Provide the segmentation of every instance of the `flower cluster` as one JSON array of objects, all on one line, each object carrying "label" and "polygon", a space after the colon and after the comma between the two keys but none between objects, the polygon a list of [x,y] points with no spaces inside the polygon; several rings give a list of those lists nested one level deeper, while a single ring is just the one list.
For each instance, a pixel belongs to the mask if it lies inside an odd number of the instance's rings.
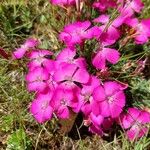
[{"label": "flower cluster", "polygon": [[[141,128],[139,124],[145,125],[145,124],[150,123],[150,113],[134,108],[129,108],[126,114],[123,110],[126,104],[126,98],[124,90],[128,87],[126,85],[116,81],[108,80],[102,81],[99,77],[94,74],[89,73],[87,61],[84,55],[79,55],[85,50],[80,48],[81,53],[78,53],[76,46],[83,47],[86,42],[92,39],[96,40],[98,44],[98,47],[91,57],[91,62],[94,70],[101,71],[108,69],[108,63],[115,64],[119,61],[121,54],[116,48],[115,45],[118,40],[126,34],[128,40],[134,40],[136,44],[143,44],[147,42],[150,36],[150,19],[144,19],[139,21],[134,14],[139,13],[143,7],[143,3],[139,0],[119,0],[115,1],[111,0],[99,0],[90,5],[95,9],[96,9],[100,12],[100,16],[92,20],[80,21],[79,20],[73,23],[66,25],[59,36],[60,41],[62,41],[67,46],[56,55],[50,50],[45,50],[37,48],[40,43],[35,39],[29,39],[19,48],[12,54],[15,59],[19,59],[25,56],[29,59],[29,63],[27,65],[29,71],[26,77],[27,87],[28,91],[37,93],[31,105],[30,111],[38,122],[41,123],[51,119],[54,115],[61,119],[69,119],[71,110],[76,113],[82,112],[84,119],[84,125],[88,126],[90,132],[102,135],[111,128],[114,122],[118,124],[127,131],[127,136],[132,140],[138,137],[142,137],[148,130],[147,126]],[[73,6],[74,8],[78,1],[79,0],[52,0],[51,3],[57,5],[65,7]],[[112,21],[110,16],[106,14],[108,8],[112,8],[117,10],[119,15],[114,19]],[[121,29],[122,26],[126,26],[132,33],[124,33]]]}]

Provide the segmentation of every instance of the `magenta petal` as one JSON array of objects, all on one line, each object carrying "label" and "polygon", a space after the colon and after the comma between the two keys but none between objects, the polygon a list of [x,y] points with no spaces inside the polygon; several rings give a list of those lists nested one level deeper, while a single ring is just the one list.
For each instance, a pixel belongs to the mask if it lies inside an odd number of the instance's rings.
[{"label": "magenta petal", "polygon": [[143,44],[147,42],[148,42],[148,37],[145,35],[141,33],[135,37],[135,43],[139,44]]},{"label": "magenta petal", "polygon": [[57,59],[59,61],[66,61],[70,59],[74,59],[72,58],[74,57],[76,53],[75,49],[71,48],[73,49],[69,48],[66,48],[64,49],[58,54]]},{"label": "magenta petal", "polygon": [[122,107],[126,106],[125,105],[125,93],[124,95],[123,91],[120,91],[118,92],[113,95],[114,103],[119,106]]},{"label": "magenta petal", "polygon": [[120,84],[118,82],[112,81],[108,81],[104,83],[104,88],[106,95],[110,96],[114,94],[115,92],[120,91]]},{"label": "magenta petal", "polygon": [[109,108],[109,103],[108,105],[107,101],[102,101],[104,102],[100,102],[99,104],[101,115],[105,117],[109,117],[111,114],[111,112]]},{"label": "magenta petal", "polygon": [[150,113],[145,111],[141,111],[141,113],[139,117],[138,116],[138,121],[143,124],[148,123],[150,123]]},{"label": "magenta petal", "polygon": [[63,119],[68,119],[69,117],[69,109],[66,107],[61,106],[58,110],[57,113],[58,116]]},{"label": "magenta petal", "polygon": [[127,136],[129,139],[129,140],[133,141],[134,139],[138,137],[139,129],[134,128],[130,127],[132,128],[126,132]]},{"label": "magenta petal", "polygon": [[104,48],[103,50],[106,58],[107,60],[108,61],[113,64],[115,64],[119,61],[120,55],[120,54],[117,50],[109,48]]},{"label": "magenta petal", "polygon": [[109,107],[111,115],[112,118],[116,118],[120,115],[123,110],[123,108],[117,105],[113,104],[109,104]]},{"label": "magenta petal", "polygon": [[46,110],[44,111],[44,115],[43,118],[44,116],[44,121],[51,119],[52,117],[53,110],[52,107],[48,106]]},{"label": "magenta petal", "polygon": [[133,125],[133,120],[131,120],[127,117],[125,116],[127,115],[123,115],[123,119],[122,117],[121,122],[123,128],[126,129],[132,126],[130,125]]},{"label": "magenta petal", "polygon": [[90,117],[91,120],[94,125],[98,125],[98,126],[102,124],[104,117],[100,115],[96,116],[97,115],[93,114],[93,112],[91,112]]},{"label": "magenta petal", "polygon": [[104,89],[102,86],[98,86],[98,87],[94,89],[93,94],[93,96],[94,100],[99,101],[104,101],[106,97]]},{"label": "magenta petal", "polygon": [[75,81],[81,83],[87,83],[89,80],[89,73],[84,69],[78,69],[74,75],[73,77],[73,81]]},{"label": "magenta petal", "polygon": [[48,85],[44,82],[39,82],[41,81],[37,82],[39,81],[35,82],[32,82],[27,84],[27,87],[28,91],[37,91],[41,92],[45,90],[47,86]]},{"label": "magenta petal", "polygon": [[25,54],[26,53],[26,49],[22,48],[17,48],[19,49],[15,49],[17,50],[13,52],[13,57],[17,59],[18,59],[22,58]]},{"label": "magenta petal", "polygon": [[93,22],[96,22],[105,24],[109,22],[109,16],[104,14],[102,15],[101,15],[97,18],[94,19]]},{"label": "magenta petal", "polygon": [[93,57],[92,64],[98,69],[105,69],[106,65],[105,67],[106,64],[104,63],[106,63],[105,58],[106,57],[102,55],[102,51],[99,51],[94,58]]},{"label": "magenta petal", "polygon": [[76,71],[77,67],[76,65],[72,64],[66,64],[68,63],[65,64],[60,66],[60,67],[57,71],[56,69],[56,73],[55,71],[54,74],[53,79],[57,82],[63,81],[66,80],[70,80],[70,79],[75,71]]},{"label": "magenta petal", "polygon": [[91,111],[91,105],[90,104],[86,104],[82,106],[81,109],[85,116],[89,115]]}]

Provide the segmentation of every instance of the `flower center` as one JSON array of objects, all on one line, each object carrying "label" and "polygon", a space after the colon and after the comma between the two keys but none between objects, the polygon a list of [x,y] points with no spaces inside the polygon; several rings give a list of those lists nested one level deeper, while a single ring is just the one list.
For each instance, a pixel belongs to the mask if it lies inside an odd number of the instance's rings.
[{"label": "flower center", "polygon": [[48,106],[48,101],[44,101],[41,106],[41,109],[45,110]]},{"label": "flower center", "polygon": [[114,99],[112,96],[108,96],[107,99],[108,99],[108,103],[111,103],[109,104],[113,103]]},{"label": "flower center", "polygon": [[64,99],[62,99],[60,103],[61,105],[66,106],[68,105],[66,100]]}]

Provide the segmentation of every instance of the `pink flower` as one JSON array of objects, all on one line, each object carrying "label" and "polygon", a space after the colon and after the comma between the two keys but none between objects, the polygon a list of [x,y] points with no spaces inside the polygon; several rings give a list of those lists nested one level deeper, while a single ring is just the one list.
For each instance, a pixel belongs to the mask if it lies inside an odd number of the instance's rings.
[{"label": "pink flower", "polygon": [[29,69],[32,70],[37,67],[43,67],[41,66],[46,67],[47,65],[50,69],[50,65],[52,69],[53,67],[53,61],[48,57],[50,57],[54,54],[50,51],[46,50],[33,50],[28,57],[31,59],[31,60],[28,65]]},{"label": "pink flower", "polygon": [[94,89],[100,85],[100,83],[99,78],[98,80],[95,76],[91,76],[88,83],[84,85],[83,86],[81,90],[79,95],[78,96],[80,100],[84,102],[84,104],[81,109],[85,116],[89,115],[91,113],[92,109],[92,104],[94,99],[93,98],[93,93]]},{"label": "pink flower", "polygon": [[110,62],[111,64],[115,64],[119,61],[120,55],[120,54],[117,50],[110,48],[104,48],[98,52],[94,58],[93,57],[92,64],[98,69],[105,69],[106,67],[106,61]]},{"label": "pink flower", "polygon": [[31,49],[32,48],[33,48],[39,44],[38,40],[36,39],[30,38],[28,39],[27,39],[23,45],[20,46],[22,47],[15,49],[17,50],[13,52],[13,58],[15,59],[19,59],[23,57],[27,51]]},{"label": "pink flower", "polygon": [[62,63],[67,62],[65,63],[75,64],[79,66],[81,67],[79,68],[85,68],[86,66],[86,62],[84,58],[82,57],[80,57],[75,59],[76,54],[76,50],[73,48],[66,48],[64,49],[59,53],[57,57],[57,61],[58,63],[56,64],[60,65]]},{"label": "pink flower", "polygon": [[98,104],[96,105],[98,106],[100,110],[100,114],[105,117],[110,117],[115,118],[119,116],[122,111],[122,110],[125,105],[125,95],[122,88],[122,84],[121,86],[118,82],[112,81],[107,81],[109,82],[105,82],[103,86],[100,86],[95,89],[93,95],[94,100],[97,101]]},{"label": "pink flower", "polygon": [[89,75],[87,71],[85,69],[81,68],[80,69],[77,65],[73,64],[69,64],[65,63],[61,65],[60,66],[56,71],[54,74],[53,78],[57,83],[64,84],[64,89],[66,86],[66,88],[68,87],[72,87],[76,86],[76,83],[82,84],[86,84],[87,83],[89,79]]},{"label": "pink flower", "polygon": [[107,9],[111,7],[112,8],[116,7],[117,6],[115,0],[99,0],[98,2],[94,2],[93,5],[93,7],[97,9],[102,12],[106,11]]},{"label": "pink flower", "polygon": [[131,18],[126,18],[126,19],[124,23],[128,25],[132,28],[134,32],[131,36],[131,37],[135,39],[135,43],[138,44],[143,44],[147,42],[148,42],[148,41],[150,37],[150,20],[149,18],[147,19],[140,20],[142,21],[140,23],[137,18],[133,18],[129,17]]},{"label": "pink flower", "polygon": [[[99,34],[99,38],[98,39],[100,42],[101,43],[106,46],[107,45],[111,45],[115,43],[120,37],[120,33],[118,29],[116,28],[119,27],[123,22],[123,18],[118,19],[120,18],[115,19],[110,25],[110,20],[108,15],[102,14],[104,15],[101,15],[97,18],[94,19],[93,22],[101,23],[103,25],[99,27],[100,29],[101,30],[102,30],[101,34]],[[109,23],[109,27],[108,25]]]},{"label": "pink flower", "polygon": [[54,5],[65,6],[74,5],[75,4],[75,0],[50,0],[50,2]]},{"label": "pink flower", "polygon": [[147,38],[150,38],[150,19],[144,19],[138,24],[137,25],[135,28],[136,32],[135,33],[135,42],[138,44],[143,44],[147,42],[148,42],[149,39]]},{"label": "pink flower", "polygon": [[119,6],[119,11],[121,11],[121,12],[130,14],[130,16],[134,14],[135,12],[138,13],[139,13],[144,6],[144,5],[141,0],[126,0],[126,2],[123,0],[118,0],[119,3],[121,3],[120,7],[121,6],[120,8]]},{"label": "pink flower", "polygon": [[79,112],[81,105],[77,98],[76,93],[75,93],[71,90],[67,90],[59,88],[57,88],[54,93],[53,96],[51,103],[51,104],[55,111],[57,116],[60,118],[65,119],[69,118],[70,110],[70,109],[74,111],[75,112]]},{"label": "pink flower", "polygon": [[63,31],[61,32],[60,36],[60,40],[64,41],[65,44],[69,46],[74,46],[76,44],[82,44],[82,42],[83,42],[87,39],[92,39],[90,38],[98,37],[99,34],[100,36],[101,31],[97,26],[91,27],[91,25],[90,21],[78,22],[80,21],[76,22],[75,22],[66,26],[65,27]]},{"label": "pink flower", "polygon": [[150,113],[146,112],[146,111],[135,108],[129,108],[127,113],[122,113],[119,118],[119,123],[122,127],[123,128],[128,131],[126,131],[127,137],[131,140],[136,140],[134,139],[142,137],[148,132],[148,128],[145,125],[148,123],[150,123]]},{"label": "pink flower", "polygon": [[47,80],[49,79],[49,75],[47,71],[48,70],[43,69],[45,68],[38,67],[36,68],[30,72],[26,75],[27,87],[29,91],[37,91],[41,92],[45,90],[47,87],[46,79]]},{"label": "pink flower", "polygon": [[53,109],[50,105],[51,97],[52,97],[52,93],[49,92],[45,94],[38,94],[37,98],[32,102],[30,109],[30,111],[38,122],[41,123],[45,122],[46,121],[51,119],[52,117]]}]

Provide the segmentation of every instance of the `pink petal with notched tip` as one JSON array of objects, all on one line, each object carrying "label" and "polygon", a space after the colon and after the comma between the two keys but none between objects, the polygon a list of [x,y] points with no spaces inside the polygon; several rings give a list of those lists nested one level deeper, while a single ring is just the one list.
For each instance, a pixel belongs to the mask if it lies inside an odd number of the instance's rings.
[{"label": "pink petal with notched tip", "polygon": [[144,6],[144,5],[141,0],[134,0],[130,3],[130,7],[136,12],[139,13]]},{"label": "pink petal with notched tip", "polygon": [[87,65],[86,62],[85,58],[80,57],[78,58],[73,60],[73,63],[80,67],[81,68],[86,68]]},{"label": "pink petal with notched tip", "polygon": [[38,67],[28,73],[26,76],[26,80],[27,82],[31,82],[41,80],[48,80],[49,79],[49,75],[47,71],[46,69],[45,71],[45,69],[41,67]]},{"label": "pink petal with notched tip", "polygon": [[100,115],[96,116],[95,113],[94,115],[92,111],[90,114],[90,116],[91,122],[95,125],[99,125],[97,126],[101,125],[104,119],[104,117]]},{"label": "pink petal with notched tip", "polygon": [[53,109],[49,106],[46,108],[47,109],[42,111],[41,109],[41,112],[37,112],[37,114],[33,114],[32,110],[31,112],[36,120],[40,123],[42,123],[51,119],[52,117]]},{"label": "pink petal with notched tip", "polygon": [[125,95],[123,91],[120,91],[116,93],[112,96],[114,100],[114,104],[115,104],[120,107],[124,107],[125,105]]},{"label": "pink petal with notched tip", "polygon": [[73,59],[76,54],[76,50],[73,48],[67,48],[63,49],[59,54],[58,53],[57,60],[63,62],[68,62],[69,59]]},{"label": "pink petal with notched tip", "polygon": [[38,45],[39,43],[39,41],[38,40],[33,38],[28,38],[30,39],[27,39],[23,45],[28,48],[32,48]]},{"label": "pink petal with notched tip", "polygon": [[84,114],[86,116],[90,114],[92,110],[91,111],[91,107],[90,103],[88,103],[84,104],[81,108],[81,110]]},{"label": "pink petal with notched tip", "polygon": [[93,59],[92,62],[93,66],[97,68],[98,69],[105,69],[106,65],[106,63],[105,56],[103,56],[102,51],[99,51]]},{"label": "pink petal with notched tip", "polygon": [[127,117],[130,118],[131,122],[132,120],[136,121],[140,115],[141,111],[139,109],[135,108],[129,108],[127,113]]},{"label": "pink petal with notched tip", "polygon": [[51,106],[48,106],[46,110],[44,112],[43,117],[44,121],[49,120],[53,117],[52,116],[53,110]]},{"label": "pink petal with notched tip", "polygon": [[101,15],[93,20],[93,22],[101,23],[105,24],[109,22],[109,16],[104,14]]},{"label": "pink petal with notched tip", "polygon": [[148,133],[149,129],[146,127],[142,127],[140,130],[138,137],[142,137],[146,135]]},{"label": "pink petal with notched tip", "polygon": [[80,69],[80,67],[73,76],[73,81],[79,82],[80,83],[84,83],[84,84],[88,82],[89,81],[89,77],[90,77],[88,72],[84,69]]},{"label": "pink petal with notched tip", "polygon": [[17,48],[16,51],[13,52],[13,57],[14,59],[18,59],[22,58],[25,54],[27,50],[23,48]]},{"label": "pink petal with notched tip", "polygon": [[108,105],[107,101],[103,101],[98,103],[100,104],[98,106],[100,107],[100,111],[101,115],[105,117],[109,117],[111,114],[110,108],[109,107],[109,103]]},{"label": "pink petal with notched tip", "polygon": [[119,106],[114,103],[110,104],[109,105],[110,115],[112,118],[116,118],[120,115],[123,110],[123,108]]},{"label": "pink petal with notched tip", "polygon": [[128,118],[125,114],[121,114],[119,118],[119,124],[123,127],[121,128],[127,129],[131,127],[131,124],[132,126],[134,121],[132,120],[131,122],[130,118]]},{"label": "pink petal with notched tip", "polygon": [[54,76],[53,77],[54,81],[59,82],[64,80],[68,80],[68,79],[72,78],[73,75],[77,68],[78,67],[74,64],[69,64],[65,63],[64,65],[61,65],[59,69],[54,72]]},{"label": "pink petal with notched tip", "polygon": [[27,87],[28,91],[35,91],[42,92],[48,87],[47,83],[40,81],[34,81],[36,82],[31,82],[27,84]]},{"label": "pink petal with notched tip", "polygon": [[93,97],[95,101],[100,102],[105,100],[106,96],[104,89],[102,86],[98,86],[98,87],[94,89],[93,93]]},{"label": "pink petal with notched tip", "polygon": [[141,111],[141,114],[139,115],[138,120],[141,124],[150,123],[150,113],[145,111]]},{"label": "pink petal with notched tip", "polygon": [[58,110],[57,109],[57,114],[59,118],[66,119],[70,118],[69,117],[69,109],[68,108],[64,106],[60,106]]},{"label": "pink petal with notched tip", "polygon": [[149,19],[144,19],[141,21],[141,25],[144,27],[144,31],[149,38],[150,36],[150,19],[148,18]]},{"label": "pink petal with notched tip", "polygon": [[117,50],[109,48],[105,48],[102,50],[103,56],[104,54],[107,60],[108,61],[113,64],[115,64],[119,61],[120,55],[120,54]]},{"label": "pink petal with notched tip", "polygon": [[107,45],[110,45],[115,43],[117,39],[118,40],[120,37],[120,33],[118,29],[112,26],[110,26],[107,31],[108,36],[105,42]]},{"label": "pink petal with notched tip", "polygon": [[132,128],[130,129],[126,132],[126,134],[130,141],[131,139],[131,141],[138,137],[138,135],[139,129],[134,128],[130,127]]},{"label": "pink petal with notched tip", "polygon": [[133,28],[137,26],[139,22],[137,18],[127,17],[129,18],[126,18],[124,23],[131,27],[133,27]]},{"label": "pink petal with notched tip", "polygon": [[140,33],[140,34],[135,37],[135,43],[138,44],[143,44],[147,42],[148,42],[148,37],[145,35]]},{"label": "pink petal with notched tip", "polygon": [[106,95],[109,96],[113,95],[115,92],[120,91],[120,84],[118,82],[112,81],[109,81],[105,82],[103,86],[105,91]]}]

